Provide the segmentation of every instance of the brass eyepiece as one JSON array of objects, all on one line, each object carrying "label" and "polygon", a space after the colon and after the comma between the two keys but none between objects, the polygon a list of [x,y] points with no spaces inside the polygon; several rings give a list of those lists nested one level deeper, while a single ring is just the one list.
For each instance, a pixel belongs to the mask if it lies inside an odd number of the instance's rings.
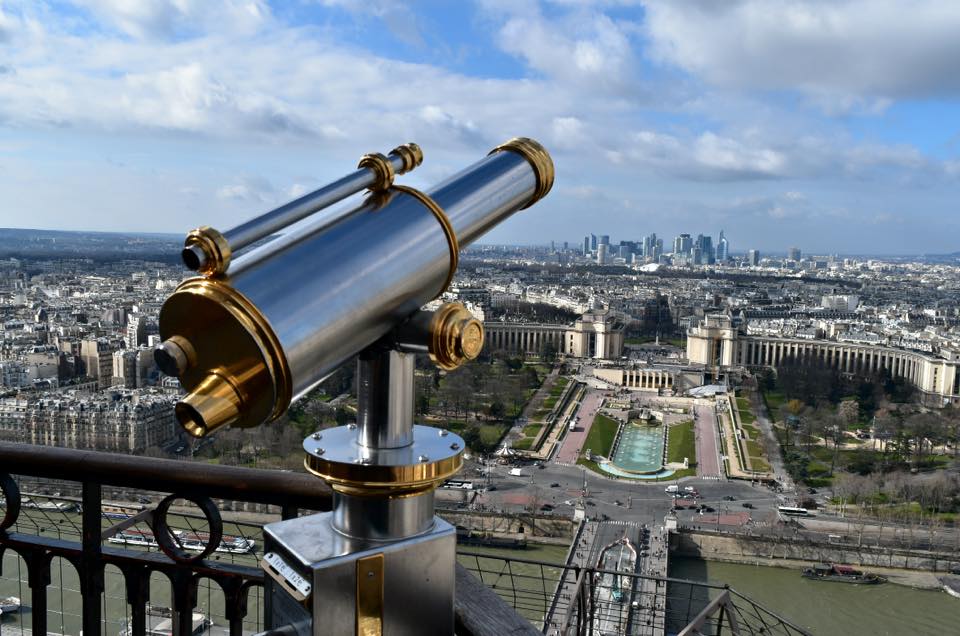
[{"label": "brass eyepiece", "polygon": [[155,349],[154,354],[155,362],[163,373],[169,376],[179,376],[187,371],[196,361],[196,351],[188,340],[178,335],[174,335]]},{"label": "brass eyepiece", "polygon": [[227,425],[235,423],[240,418],[242,400],[237,390],[225,375],[214,372],[209,375],[175,406],[175,414],[182,427],[192,436],[201,438]]},{"label": "brass eyepiece", "polygon": [[229,266],[232,252],[230,245],[224,236],[216,230],[208,226],[203,226],[193,230],[187,235],[181,255],[183,262],[187,268],[208,277],[224,274]]}]

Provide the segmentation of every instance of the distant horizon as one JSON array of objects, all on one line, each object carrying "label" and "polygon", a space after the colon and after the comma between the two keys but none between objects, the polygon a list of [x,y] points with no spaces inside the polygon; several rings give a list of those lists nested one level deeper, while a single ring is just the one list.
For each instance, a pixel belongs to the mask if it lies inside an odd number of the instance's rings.
[{"label": "distant horizon", "polygon": [[[24,232],[109,235],[166,238],[172,241],[181,241],[189,230],[182,233],[170,232],[157,232],[122,230],[92,230],[58,229],[26,227],[0,227],[0,233],[7,231]],[[827,252],[814,249],[806,250],[803,246],[797,245],[800,250],[804,258],[809,255],[827,257],[831,256],[860,258],[905,257],[939,257],[960,255],[960,250],[952,252],[892,252],[880,253]],[[549,248],[551,239],[540,242],[528,243],[516,243],[481,241],[472,244],[468,247],[478,246],[524,248]],[[789,248],[781,249],[758,247],[750,247],[745,249],[732,249],[730,255],[746,255],[749,250],[754,249],[759,250],[761,258],[770,255],[786,255]],[[582,239],[578,241],[567,240],[569,250],[579,251],[578,245],[582,247]],[[557,247],[561,247],[564,240],[552,239]],[[617,243],[610,243],[615,246],[620,240],[629,240],[617,238]],[[672,253],[666,250],[665,254]]]},{"label": "distant horizon", "polygon": [[739,0],[735,2],[672,2],[668,0],[399,2],[238,0],[122,2],[3,1],[0,10],[0,95],[0,201],[18,203],[0,210],[0,225],[29,224],[40,228],[177,233],[203,224],[224,229],[355,171],[359,157],[413,141],[423,148],[424,163],[400,181],[427,191],[512,137],[532,137],[548,150],[556,168],[556,182],[549,196],[490,231],[490,243],[523,244],[545,232],[575,237],[589,226],[612,235],[640,236],[654,230],[667,236],[739,227],[731,245],[779,252],[793,244],[823,253],[951,254],[960,235],[960,77],[960,3],[914,0],[907,11],[896,0]]}]

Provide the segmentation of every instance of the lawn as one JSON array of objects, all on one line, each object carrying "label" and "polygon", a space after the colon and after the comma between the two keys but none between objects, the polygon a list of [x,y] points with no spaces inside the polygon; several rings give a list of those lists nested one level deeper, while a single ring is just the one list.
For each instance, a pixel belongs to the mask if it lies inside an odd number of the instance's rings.
[{"label": "lawn", "polygon": [[681,422],[670,427],[669,431],[668,452],[668,462],[682,462],[685,457],[689,460],[690,466],[696,466],[696,456],[694,426],[694,421],[689,421]]},{"label": "lawn", "polygon": [[554,397],[559,397],[563,392],[569,382],[568,378],[560,376],[549,391],[550,395]]},{"label": "lawn", "polygon": [[516,450],[526,450],[530,449],[535,439],[528,437],[515,441],[512,444],[512,448]]},{"label": "lawn", "polygon": [[594,454],[601,455],[607,457],[610,451],[619,426],[619,423],[603,414],[598,414],[595,419],[588,434],[583,446],[584,452],[588,449]]},{"label": "lawn", "polygon": [[544,426],[541,424],[533,424],[523,427],[523,434],[528,437],[535,438],[540,431]]},{"label": "lawn", "polygon": [[556,404],[558,398],[552,396],[547,398],[543,401],[542,406],[544,409],[548,409],[552,410]]},{"label": "lawn", "polygon": [[759,458],[765,456],[761,447],[756,441],[750,440],[744,440],[744,445],[747,450],[747,454],[752,457],[757,457]]},{"label": "lawn", "polygon": [[763,398],[765,402],[771,418],[776,420],[779,416],[780,407],[786,402],[786,398],[780,391],[768,391],[763,393]]}]

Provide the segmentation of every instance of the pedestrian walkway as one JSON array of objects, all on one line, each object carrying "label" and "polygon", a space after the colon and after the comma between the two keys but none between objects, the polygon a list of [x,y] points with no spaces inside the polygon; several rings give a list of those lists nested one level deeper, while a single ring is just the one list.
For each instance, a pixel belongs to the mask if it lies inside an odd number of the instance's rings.
[{"label": "pedestrian walkway", "polygon": [[577,422],[575,430],[568,431],[559,452],[555,455],[557,463],[575,464],[580,454],[603,398],[603,394],[592,389],[588,389],[581,403],[579,410],[574,416]]}]

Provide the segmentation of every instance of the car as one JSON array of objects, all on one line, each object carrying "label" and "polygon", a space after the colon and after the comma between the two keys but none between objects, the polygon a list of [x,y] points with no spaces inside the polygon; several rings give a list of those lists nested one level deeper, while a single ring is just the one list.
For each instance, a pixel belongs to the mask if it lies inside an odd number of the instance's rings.
[{"label": "car", "polygon": [[737,499],[733,496],[731,495],[727,495],[722,498],[725,501],[734,501]]},{"label": "car", "polygon": [[743,502],[742,505],[745,508],[750,509],[754,509],[755,507],[752,503],[748,502]]},{"label": "car", "polygon": [[818,491],[815,488],[811,487],[807,489],[808,494],[817,494]]},{"label": "car", "polygon": [[708,512],[715,512],[715,510],[713,507],[709,506],[703,506],[702,509],[703,511]]},{"label": "car", "polygon": [[554,482],[549,485],[553,488],[560,487],[560,483],[558,482]]},{"label": "car", "polygon": [[596,506],[595,502],[588,500],[587,502],[586,500],[586,505],[591,506]]},{"label": "car", "polygon": [[554,506],[550,504],[544,504],[540,506],[540,510],[543,511],[552,511],[554,508]]},{"label": "car", "polygon": [[543,464],[538,464],[537,467],[538,469],[542,470],[546,468],[547,467]]},{"label": "car", "polygon": [[490,484],[487,488],[488,491],[493,491],[497,490],[497,486],[494,484]]}]

